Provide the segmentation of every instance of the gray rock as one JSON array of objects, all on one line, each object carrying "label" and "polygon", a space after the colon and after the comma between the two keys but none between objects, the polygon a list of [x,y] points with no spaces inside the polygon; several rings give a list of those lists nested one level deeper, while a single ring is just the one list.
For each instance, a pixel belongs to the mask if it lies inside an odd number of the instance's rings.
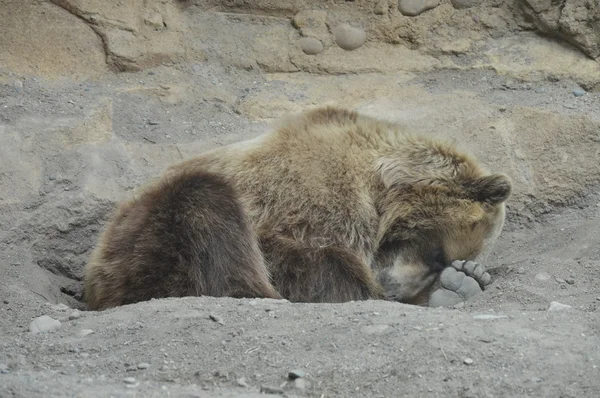
[{"label": "gray rock", "polygon": [[9,372],[8,367],[8,365],[3,363],[0,363],[0,374],[5,374]]},{"label": "gray rock", "polygon": [[561,283],[561,284],[566,282],[564,279],[557,277],[555,278],[556,282]]},{"label": "gray rock", "polygon": [[136,383],[136,379],[133,377],[125,377],[124,379],[123,377],[123,382],[127,384],[134,384]]},{"label": "gray rock", "polygon": [[472,365],[474,361],[472,360],[474,359],[469,358],[465,358],[463,361],[464,364],[468,365]]},{"label": "gray rock", "polygon": [[220,324],[224,324],[224,323],[223,319],[219,316],[215,314],[210,314],[209,317],[211,320],[215,322]]},{"label": "gray rock", "polygon": [[363,330],[364,333],[369,335],[374,334],[376,335],[381,334],[389,330],[390,326],[386,324],[379,324],[375,325],[369,325],[364,327]]},{"label": "gray rock", "polygon": [[567,284],[573,285],[575,284],[575,280],[572,278],[567,279],[565,280]]},{"label": "gray rock", "polygon": [[473,318],[479,320],[491,320],[508,318],[507,316],[503,315],[483,314],[479,315],[474,315]]},{"label": "gray rock", "polygon": [[84,337],[93,333],[94,333],[94,331],[90,329],[82,329],[78,331],[77,334],[78,337]]},{"label": "gray rock", "polygon": [[304,371],[300,370],[293,370],[288,373],[288,378],[292,380],[305,377],[306,373]]},{"label": "gray rock", "polygon": [[303,52],[308,55],[315,55],[321,53],[324,49],[323,45],[320,40],[310,37],[304,37],[299,40],[298,43]]},{"label": "gray rock", "polygon": [[247,383],[246,379],[247,378],[243,377],[236,380],[237,385],[241,387],[247,388],[250,386]]},{"label": "gray rock", "polygon": [[452,6],[456,9],[464,9],[476,6],[482,3],[484,1],[482,0],[451,0]]},{"label": "gray rock", "polygon": [[77,319],[80,318],[81,314],[79,310],[75,309],[74,311],[69,314],[68,319],[71,320]]},{"label": "gray rock", "polygon": [[567,309],[573,308],[569,305],[564,304],[554,301],[552,301],[549,306],[548,311],[558,311],[569,310]]},{"label": "gray rock", "polygon": [[551,277],[548,273],[544,272],[541,272],[537,274],[533,277],[537,280],[543,282],[549,281]]},{"label": "gray rock", "polygon": [[46,315],[44,315],[34,319],[30,324],[29,327],[30,332],[34,334],[43,333],[49,332],[57,329],[61,326],[61,322]]},{"label": "gray rock", "polygon": [[143,362],[138,364],[137,363],[137,368],[141,370],[147,369],[151,366],[147,363]]},{"label": "gray rock", "polygon": [[266,394],[284,394],[284,390],[282,388],[270,386],[261,386],[260,388],[260,392]]},{"label": "gray rock", "polygon": [[572,92],[575,97],[580,97],[584,95],[585,95],[586,92],[583,90],[573,90],[573,92]]},{"label": "gray rock", "polygon": [[420,14],[423,12],[436,7],[439,5],[439,0],[398,0],[398,8],[401,13],[406,16],[415,16]]},{"label": "gray rock", "polygon": [[333,30],[334,40],[339,47],[345,50],[350,51],[354,50],[362,46],[366,39],[366,32],[362,29],[353,27],[348,24],[342,24],[337,26]]},{"label": "gray rock", "polygon": [[299,378],[294,380],[293,387],[296,389],[303,391],[307,388],[307,383],[305,379],[303,378]]}]

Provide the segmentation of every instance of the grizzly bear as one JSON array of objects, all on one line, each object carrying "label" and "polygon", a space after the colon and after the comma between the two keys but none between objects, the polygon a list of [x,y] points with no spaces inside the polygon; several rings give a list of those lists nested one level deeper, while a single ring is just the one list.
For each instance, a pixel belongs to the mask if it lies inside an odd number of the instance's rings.
[{"label": "grizzly bear", "polygon": [[[342,302],[354,300],[385,299],[426,306],[431,295],[439,286],[439,274],[457,260],[474,260],[495,241],[504,223],[504,204],[511,192],[511,184],[505,175],[487,173],[470,157],[448,144],[411,134],[402,126],[363,115],[353,111],[331,107],[322,107],[283,119],[275,130],[251,140],[218,148],[168,168],[162,177],[142,189],[135,198],[122,203],[101,236],[85,272],[84,294],[89,309],[96,310],[158,298],[207,295],[241,298],[283,298],[297,302]],[[477,266],[482,287],[482,270]]]}]

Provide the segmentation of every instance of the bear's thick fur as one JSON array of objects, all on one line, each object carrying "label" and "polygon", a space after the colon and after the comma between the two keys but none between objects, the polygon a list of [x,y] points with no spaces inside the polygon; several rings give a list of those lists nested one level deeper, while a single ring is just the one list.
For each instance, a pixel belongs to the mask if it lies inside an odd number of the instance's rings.
[{"label": "bear's thick fur", "polygon": [[86,269],[84,292],[89,310],[99,310],[153,298],[203,295],[216,296],[280,298],[304,302],[337,302],[368,299],[391,299],[407,303],[426,304],[441,270],[453,261],[474,259],[496,239],[504,223],[504,203],[511,193],[511,184],[504,175],[485,173],[472,158],[447,144],[409,134],[403,127],[343,109],[324,107],[286,118],[276,130],[252,140],[218,148],[169,168],[159,180],[148,185],[133,199],[122,204],[102,235]]}]

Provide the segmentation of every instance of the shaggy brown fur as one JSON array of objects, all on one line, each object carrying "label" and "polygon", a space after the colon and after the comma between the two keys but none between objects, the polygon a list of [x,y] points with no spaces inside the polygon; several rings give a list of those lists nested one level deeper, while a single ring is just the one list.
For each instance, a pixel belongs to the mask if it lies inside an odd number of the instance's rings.
[{"label": "shaggy brown fur", "polygon": [[252,140],[216,149],[171,167],[160,180],[143,190],[137,198],[122,205],[102,236],[86,270],[85,297],[90,309],[97,310],[152,298],[195,295],[285,298],[295,301],[328,302],[383,298],[418,304],[426,303],[440,271],[454,260],[473,260],[496,239],[504,223],[504,203],[511,191],[510,181],[502,175],[485,173],[470,157],[445,144],[409,135],[403,127],[341,109],[325,107],[285,119],[275,131]]}]

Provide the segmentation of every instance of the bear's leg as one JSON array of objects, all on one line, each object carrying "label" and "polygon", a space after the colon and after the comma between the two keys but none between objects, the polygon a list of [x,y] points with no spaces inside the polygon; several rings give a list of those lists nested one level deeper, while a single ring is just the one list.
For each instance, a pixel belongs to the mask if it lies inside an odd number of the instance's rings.
[{"label": "bear's leg", "polygon": [[370,269],[364,260],[350,249],[336,246],[313,247],[286,237],[270,237],[261,239],[261,245],[271,273],[273,283],[283,297],[293,302],[323,302],[328,303],[372,299],[381,299],[385,296],[380,285],[374,278]]},{"label": "bear's leg", "polygon": [[258,245],[258,240],[232,187],[217,175],[199,172],[189,172],[170,176],[141,194],[139,198],[124,204],[103,235],[86,271],[85,294],[89,309],[100,309],[157,298],[206,295],[217,296],[281,298],[270,283],[268,272]]},{"label": "bear's leg", "polygon": [[438,288],[431,295],[429,299],[429,307],[436,307],[442,306],[447,307],[453,306],[467,300],[471,297],[482,292],[491,281],[491,276],[484,269],[482,265],[472,261],[454,261],[450,267],[448,267],[440,274]]}]

